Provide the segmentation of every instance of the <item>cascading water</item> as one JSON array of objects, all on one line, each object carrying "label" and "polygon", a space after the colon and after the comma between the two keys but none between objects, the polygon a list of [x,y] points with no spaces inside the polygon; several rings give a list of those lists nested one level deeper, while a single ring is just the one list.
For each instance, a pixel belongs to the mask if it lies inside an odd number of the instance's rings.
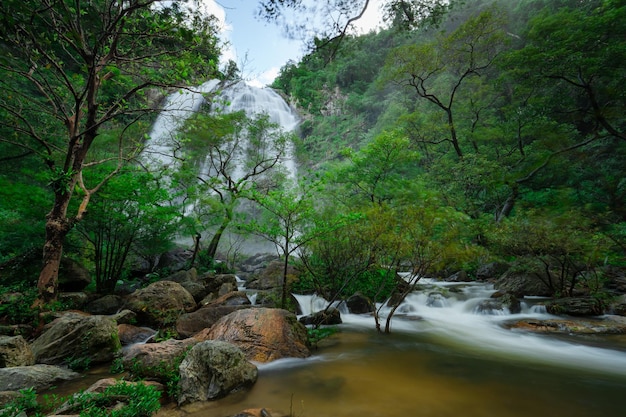
[{"label": "cascading water", "polygon": [[[197,87],[181,90],[170,95],[166,99],[162,110],[151,129],[150,140],[143,154],[146,163],[152,166],[167,166],[175,163],[175,155],[179,146],[176,140],[176,134],[186,120],[201,108],[202,104],[206,102],[205,93],[216,93],[213,102],[216,109],[228,113],[239,111],[244,111],[249,118],[261,114],[267,114],[270,121],[278,125],[283,132],[291,132],[295,130],[300,121],[298,114],[289,106],[281,96],[272,89],[253,87],[241,81],[228,86],[219,91],[220,84],[219,80],[211,80]],[[294,153],[293,143],[289,143],[286,154],[281,160],[282,165],[292,179],[296,178],[297,167],[293,157]]]},{"label": "cascading water", "polygon": [[[529,299],[521,303],[522,312],[513,315],[505,308],[483,308],[495,291],[490,285],[481,283],[451,283],[422,278],[419,283],[427,289],[410,293],[397,310],[392,321],[392,332],[415,332],[426,333],[444,343],[460,346],[467,350],[509,360],[524,361],[611,373],[626,374],[626,352],[596,347],[561,340],[544,335],[506,329],[502,325],[505,321],[527,319],[554,319],[558,317],[546,313],[543,305],[535,304],[537,300]],[[297,296],[298,302],[305,306],[307,314],[324,309],[328,304],[317,296]],[[373,318],[368,315],[341,314],[344,324],[365,327],[373,327]],[[384,321],[390,309],[384,307],[379,311]]]}]

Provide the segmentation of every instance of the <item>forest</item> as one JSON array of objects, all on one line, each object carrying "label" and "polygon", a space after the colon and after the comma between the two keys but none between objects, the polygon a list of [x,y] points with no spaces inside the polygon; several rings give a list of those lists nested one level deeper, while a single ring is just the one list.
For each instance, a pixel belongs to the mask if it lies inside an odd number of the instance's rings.
[{"label": "forest", "polygon": [[[214,79],[228,86],[240,77],[236,63],[219,66],[221,48],[214,19],[178,7],[148,8],[153,2],[131,2],[116,15],[107,1],[65,2],[45,1],[51,7],[39,11],[35,2],[4,1],[0,9],[2,28],[0,123],[0,262],[6,272],[26,258],[29,269],[2,285],[23,288],[39,306],[56,300],[60,260],[67,257],[86,266],[93,276],[93,292],[114,293],[117,283],[133,280],[137,262],[149,263],[150,273],[159,275],[154,259],[183,241],[195,251],[191,266],[232,268],[241,254],[241,242],[255,235],[272,243],[285,261],[282,305],[290,291],[316,292],[331,299],[346,297],[358,290],[380,301],[396,289],[391,282],[396,271],[412,271],[417,276],[446,276],[463,269],[472,278],[479,266],[492,262],[508,262],[536,276],[555,298],[584,292],[604,300],[611,296],[604,290],[613,269],[625,267],[626,234],[625,121],[626,3],[622,0],[585,1],[549,0],[434,2],[388,2],[386,27],[368,34],[315,37],[311,51],[299,62],[287,62],[272,85],[302,116],[296,135],[282,132],[266,118],[218,112],[218,94],[206,93],[207,103],[181,127],[172,156],[180,164],[152,169],[144,158],[151,128],[166,94]],[[295,182],[278,168],[293,140],[299,175]],[[248,161],[235,179],[232,158],[242,151],[244,134]],[[435,5],[419,15],[399,6],[417,3]],[[297,280],[287,274],[288,263],[301,271]],[[289,8],[291,2],[264,2],[269,15],[273,3]]]}]

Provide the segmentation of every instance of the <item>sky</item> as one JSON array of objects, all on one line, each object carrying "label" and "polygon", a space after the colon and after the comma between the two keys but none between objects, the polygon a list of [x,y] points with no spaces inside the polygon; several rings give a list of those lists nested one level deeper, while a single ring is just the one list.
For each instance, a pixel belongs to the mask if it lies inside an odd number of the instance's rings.
[{"label": "sky", "polygon": [[[254,0],[203,0],[207,11],[215,15],[223,25],[221,35],[222,41],[230,43],[224,52],[222,65],[232,58],[242,72],[242,77],[251,85],[261,87],[271,84],[275,77],[279,74],[280,68],[290,60],[298,61],[304,54],[304,43],[300,40],[289,39],[283,35],[281,28],[274,24],[262,21],[256,17],[258,2]],[[374,0],[364,17],[360,19],[359,30],[366,32],[375,27],[379,19],[377,4],[382,0]]]}]

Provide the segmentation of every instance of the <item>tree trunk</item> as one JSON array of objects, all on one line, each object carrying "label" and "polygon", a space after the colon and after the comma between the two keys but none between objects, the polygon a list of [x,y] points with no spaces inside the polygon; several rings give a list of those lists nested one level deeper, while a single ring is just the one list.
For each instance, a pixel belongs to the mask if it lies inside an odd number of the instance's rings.
[{"label": "tree trunk", "polygon": [[71,229],[71,223],[66,217],[65,213],[70,200],[69,193],[61,195],[57,194],[54,208],[47,216],[46,227],[46,240],[43,249],[43,262],[42,269],[40,273],[37,286],[38,290],[38,299],[35,303],[36,307],[55,300],[56,300],[58,287],[58,276],[61,259],[63,251],[63,244],[66,236]]},{"label": "tree trunk", "polygon": [[222,236],[227,227],[230,222],[230,219],[225,219],[216,232],[210,242],[207,250],[207,254],[210,259],[214,260],[216,255],[217,249]]},{"label": "tree trunk", "polygon": [[285,252],[285,258],[283,267],[282,290],[281,303],[281,307],[286,310],[287,296],[287,285],[288,265],[288,261],[289,257],[287,249]]}]

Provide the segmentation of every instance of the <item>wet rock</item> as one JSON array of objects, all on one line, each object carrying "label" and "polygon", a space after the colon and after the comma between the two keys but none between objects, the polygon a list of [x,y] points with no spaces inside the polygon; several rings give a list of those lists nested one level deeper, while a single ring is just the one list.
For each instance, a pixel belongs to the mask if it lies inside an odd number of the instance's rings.
[{"label": "wet rock", "polygon": [[476,270],[476,279],[481,281],[499,278],[503,274],[510,268],[509,264],[498,262],[494,262],[482,265]]},{"label": "wet rock", "polygon": [[466,271],[461,270],[451,275],[445,279],[445,281],[450,282],[466,282],[471,281]]},{"label": "wet rock", "polygon": [[29,345],[22,336],[16,336],[12,337],[8,336],[0,336],[0,368],[22,366],[29,366],[35,364],[35,359],[32,351]]},{"label": "wet rock", "polygon": [[213,298],[217,298],[225,293],[224,291],[229,288],[231,292],[237,288],[237,277],[233,274],[221,274],[207,273],[200,277],[199,280],[205,287],[208,294],[212,294]]},{"label": "wet rock", "polygon": [[448,304],[447,300],[443,294],[437,292],[433,292],[429,294],[428,293],[428,297],[426,301],[426,305],[429,307],[439,308],[446,307]]},{"label": "wet rock", "polygon": [[616,316],[607,316],[600,319],[580,319],[576,320],[554,319],[547,319],[543,320],[533,319],[527,319],[512,321],[504,324],[504,328],[541,333],[572,334],[626,334],[626,319]]},{"label": "wet rock", "polygon": [[68,314],[53,321],[48,329],[32,343],[31,347],[37,363],[50,364],[62,364],[74,359],[83,359],[93,363],[110,362],[121,347],[117,331],[117,322],[108,316],[83,316],[75,314]]},{"label": "wet rock", "polygon": [[262,408],[258,409],[250,409],[244,410],[237,414],[232,417],[271,417],[276,416],[278,415],[273,412],[271,412],[265,408]]},{"label": "wet rock", "polygon": [[137,314],[131,310],[125,309],[115,314],[110,316],[113,319],[119,324],[132,324],[137,322]]},{"label": "wet rock", "polygon": [[[284,262],[280,260],[276,260],[269,263],[266,268],[250,276],[247,281],[246,288],[253,289],[265,290],[280,287],[282,284],[283,276]],[[290,275],[296,275],[296,270],[291,266],[289,266],[288,273]]]},{"label": "wet rock", "polygon": [[503,293],[502,290],[492,294],[492,299],[497,299],[503,306],[507,308],[510,314],[519,314],[521,311],[521,302],[512,294],[507,293]]},{"label": "wet rock", "polygon": [[360,292],[357,292],[347,299],[346,304],[350,313],[355,314],[364,314],[373,312],[375,309],[374,303],[370,299]]},{"label": "wet rock", "polygon": [[592,297],[571,297],[569,298],[565,298],[553,300],[546,304],[547,312],[551,314],[559,315],[582,316],[595,316],[604,314],[601,302],[597,299]]},{"label": "wet rock", "polygon": [[235,344],[244,352],[249,360],[260,362],[267,362],[286,357],[296,357],[301,358],[310,356],[307,333],[305,326],[298,322],[294,314],[286,310],[265,308],[251,308],[236,311],[220,319],[209,331],[209,338],[216,340],[221,340]]},{"label": "wet rock", "polygon": [[182,337],[190,337],[206,328],[210,328],[221,318],[237,310],[250,307],[243,305],[228,305],[224,306],[220,305],[207,305],[193,312],[184,314],[179,317],[176,323],[176,332]]},{"label": "wet rock", "polygon": [[494,288],[511,294],[518,298],[522,298],[525,296],[542,296],[547,297],[551,296],[551,292],[541,280],[531,273],[517,272],[509,270],[494,282]]},{"label": "wet rock", "polygon": [[246,360],[245,354],[238,348],[232,344],[220,341],[209,340],[197,344],[191,349],[179,367],[180,373],[180,379],[179,383],[180,393],[178,400],[179,405],[193,402],[219,399],[235,391],[252,386],[257,381],[258,373],[256,366]]},{"label": "wet rock", "polygon": [[489,299],[487,300],[483,300],[475,307],[474,311],[476,314],[491,315],[502,315],[506,314],[506,309],[503,304],[500,300]]},{"label": "wet rock", "polygon": [[189,349],[199,341],[193,338],[189,338],[184,340],[170,339],[157,343],[138,344],[130,346],[124,353],[122,361],[125,370],[130,370],[134,376],[146,378],[155,378],[162,380],[167,379],[168,375],[176,371],[178,365]]},{"label": "wet rock", "polygon": [[37,364],[32,366],[22,366],[7,368],[0,368],[0,391],[18,391],[22,389],[34,388],[37,390],[46,389],[61,382],[79,378],[80,374],[67,369],[52,365]]},{"label": "wet rock", "polygon": [[317,326],[322,325],[334,325],[342,323],[341,315],[338,309],[331,307],[324,311],[320,311],[300,318],[299,322],[305,325],[313,325]]},{"label": "wet rock", "polygon": [[138,343],[145,343],[149,339],[156,334],[155,330],[145,327],[140,327],[129,324],[118,324],[118,333],[120,341],[122,346],[126,346]]},{"label": "wet rock", "polygon": [[181,314],[195,310],[196,303],[193,297],[181,284],[170,281],[158,281],[142,289],[133,292],[127,299],[126,307],[136,313],[140,322],[158,327],[166,327],[175,323],[177,319]]}]

